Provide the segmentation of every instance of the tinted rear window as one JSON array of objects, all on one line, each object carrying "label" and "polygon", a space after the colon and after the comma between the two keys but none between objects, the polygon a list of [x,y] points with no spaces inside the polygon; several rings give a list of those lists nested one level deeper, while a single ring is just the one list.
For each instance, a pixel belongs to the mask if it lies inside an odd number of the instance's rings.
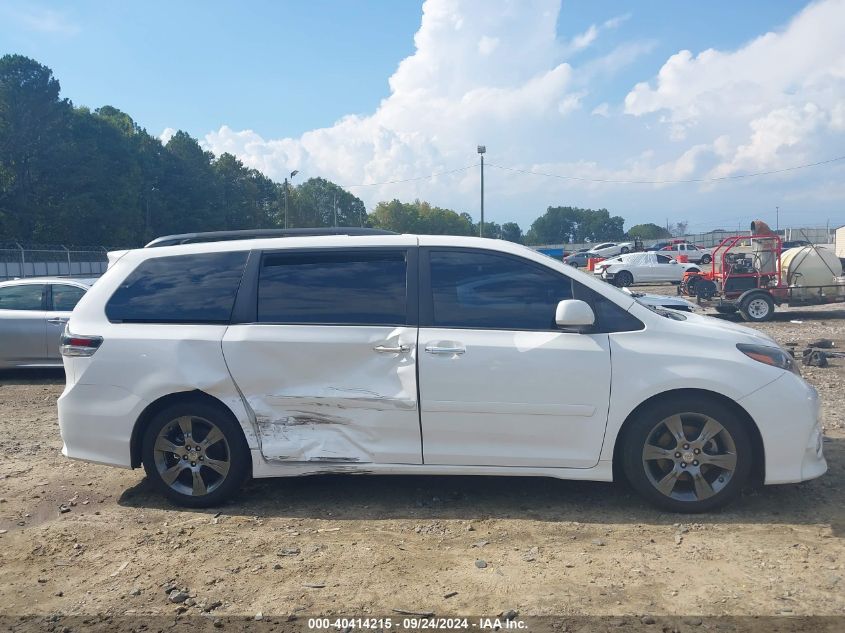
[{"label": "tinted rear window", "polygon": [[258,321],[287,324],[390,325],[402,325],[407,323],[406,258],[405,251],[357,251],[338,252],[271,254],[265,256],[259,277],[258,296]]},{"label": "tinted rear window", "polygon": [[247,256],[247,251],[174,256],[148,259],[140,264],[117,289],[106,306],[106,314],[110,321],[156,323],[228,323]]},{"label": "tinted rear window", "polygon": [[15,286],[7,286],[0,288],[0,309],[13,310],[42,310],[44,293],[46,286],[37,284],[22,284]]}]

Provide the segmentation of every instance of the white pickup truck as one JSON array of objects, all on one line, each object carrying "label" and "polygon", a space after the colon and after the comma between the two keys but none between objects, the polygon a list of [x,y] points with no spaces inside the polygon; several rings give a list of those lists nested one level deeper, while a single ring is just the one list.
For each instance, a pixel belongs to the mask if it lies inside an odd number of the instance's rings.
[{"label": "white pickup truck", "polygon": [[692,244],[686,243],[677,243],[666,247],[657,252],[676,258],[680,255],[686,255],[689,262],[696,263],[707,264],[712,261],[712,254],[707,250],[703,250]]}]

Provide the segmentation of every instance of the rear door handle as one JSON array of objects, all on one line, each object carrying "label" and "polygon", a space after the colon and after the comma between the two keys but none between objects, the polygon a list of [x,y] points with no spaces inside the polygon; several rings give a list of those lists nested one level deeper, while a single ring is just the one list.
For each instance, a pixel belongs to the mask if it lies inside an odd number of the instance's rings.
[{"label": "rear door handle", "polygon": [[428,353],[438,355],[460,355],[465,353],[466,349],[461,346],[426,346],[424,350]]},{"label": "rear door handle", "polygon": [[378,345],[373,348],[374,351],[381,353],[404,353],[409,352],[411,348],[410,345],[402,344],[398,346],[392,346]]},{"label": "rear door handle", "polygon": [[60,317],[54,317],[47,319],[47,322],[53,324],[64,324],[68,322],[68,318]]}]

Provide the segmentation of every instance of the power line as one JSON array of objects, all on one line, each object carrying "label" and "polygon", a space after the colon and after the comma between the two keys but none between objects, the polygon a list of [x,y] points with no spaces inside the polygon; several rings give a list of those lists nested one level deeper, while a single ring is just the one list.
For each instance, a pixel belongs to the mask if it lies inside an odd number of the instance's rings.
[{"label": "power line", "polygon": [[702,183],[734,180],[782,173],[819,166],[845,160],[845,155],[825,160],[781,169],[709,178],[669,180],[629,180],[593,178],[561,175],[503,166],[487,162],[487,165],[498,169],[526,174],[569,180],[598,183],[619,184],[647,184],[651,185],[666,184]]},{"label": "power line", "polygon": [[393,184],[397,184],[431,179],[439,176],[452,174],[468,170],[478,166],[478,162],[467,166],[446,171],[433,173],[428,175],[411,178],[394,180],[375,183],[366,183],[354,185],[340,185],[344,188],[370,187]]}]

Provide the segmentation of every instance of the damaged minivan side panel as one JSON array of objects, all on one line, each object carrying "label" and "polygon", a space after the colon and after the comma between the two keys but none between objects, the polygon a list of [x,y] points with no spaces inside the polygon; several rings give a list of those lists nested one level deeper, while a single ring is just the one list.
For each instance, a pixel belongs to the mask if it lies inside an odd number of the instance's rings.
[{"label": "damaged minivan side panel", "polygon": [[361,248],[313,249],[282,249],[257,254],[246,274],[239,293],[235,321],[224,335],[222,347],[226,363],[247,407],[253,412],[261,457],[270,464],[322,463],[335,466],[373,463],[422,464],[416,364],[417,329],[416,248]]},{"label": "damaged minivan side panel", "polygon": [[[244,324],[231,326],[223,338],[223,350],[226,362],[249,407],[254,411],[260,448],[264,459],[274,462],[385,463],[422,464],[416,380],[416,328],[317,326]],[[394,353],[374,351],[378,346],[408,350]]]}]

